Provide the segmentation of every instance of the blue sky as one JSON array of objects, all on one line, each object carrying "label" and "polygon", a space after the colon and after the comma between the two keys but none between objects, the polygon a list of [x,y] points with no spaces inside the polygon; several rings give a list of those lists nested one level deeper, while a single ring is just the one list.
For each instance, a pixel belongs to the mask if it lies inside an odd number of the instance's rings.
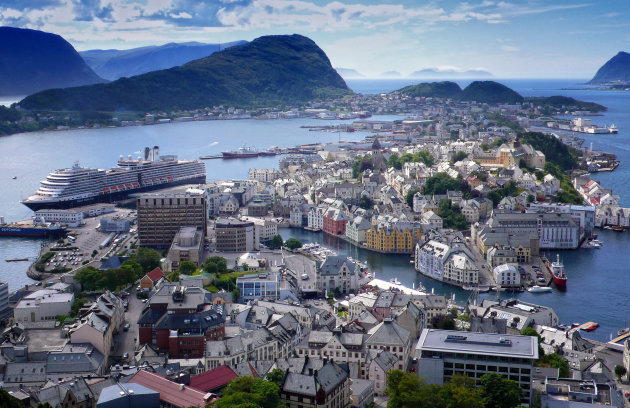
[{"label": "blue sky", "polygon": [[329,0],[0,0],[0,24],[44,30],[62,35],[79,50],[99,48],[126,48],[177,41],[227,42],[237,40],[251,40],[261,35],[298,33],[312,38],[328,55],[335,67],[353,68],[369,76],[393,69],[405,75],[422,68],[486,69],[499,78],[515,77],[588,78],[607,60],[621,50],[630,51],[630,2],[626,0],[503,0],[455,1]]}]

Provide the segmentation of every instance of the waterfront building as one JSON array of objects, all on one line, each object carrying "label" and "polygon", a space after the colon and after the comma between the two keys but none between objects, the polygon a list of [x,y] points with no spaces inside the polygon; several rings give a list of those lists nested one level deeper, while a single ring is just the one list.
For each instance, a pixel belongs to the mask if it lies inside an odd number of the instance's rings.
[{"label": "waterfront building", "polygon": [[[591,237],[594,231],[596,214],[596,207],[589,205],[577,205],[554,203],[531,203],[529,206],[529,211],[534,212],[557,213],[570,214],[579,227],[578,235],[580,240],[582,239]],[[618,221],[617,214],[614,215],[610,221]],[[620,218],[628,219],[628,216],[623,217],[623,214]],[[600,214],[599,207],[597,213]],[[613,212],[610,213],[612,216]]]},{"label": "waterfront building", "polygon": [[558,316],[552,308],[525,302],[516,299],[500,300],[495,300],[483,299],[480,305],[470,305],[469,308],[478,316],[485,318],[490,318],[490,317],[507,320],[507,334],[517,334],[521,333],[523,329],[537,325],[553,327],[557,326],[559,322]]},{"label": "waterfront building", "polygon": [[309,211],[307,221],[307,225],[308,229],[315,231],[320,231],[323,229],[324,221],[324,217],[326,213],[326,207],[322,206],[318,206],[316,207],[312,207]]},{"label": "waterfront building", "polygon": [[190,226],[199,228],[204,238],[207,232],[207,196],[204,190],[190,190],[185,193],[165,193],[143,194],[137,199],[138,233],[139,245],[148,247],[161,248],[168,248],[181,227]]},{"label": "waterfront building", "polygon": [[457,374],[464,375],[477,381],[486,373],[496,373],[517,382],[522,391],[522,403],[529,404],[531,397],[532,376],[534,363],[538,358],[538,339],[534,336],[480,333],[430,329],[424,329],[416,346],[416,352],[418,356],[417,373],[429,383],[442,385]]},{"label": "waterfront building", "polygon": [[84,217],[83,210],[79,209],[44,209],[35,211],[35,217],[42,219],[45,223],[58,223],[72,227],[77,227],[83,224],[83,219]]},{"label": "waterfront building", "polygon": [[247,209],[247,215],[254,217],[265,217],[268,213],[269,205],[265,202],[261,200],[253,200],[248,204]]},{"label": "waterfront building", "polygon": [[360,271],[360,266],[356,263],[343,256],[336,255],[334,256],[327,256],[317,269],[317,281],[321,292],[325,295],[329,292],[335,292],[336,289],[343,294],[347,294],[352,291],[356,292],[358,289],[358,283]]},{"label": "waterfront building", "polygon": [[346,225],[349,219],[343,210],[335,208],[327,210],[323,218],[323,232],[333,235],[345,235]]},{"label": "waterfront building", "polygon": [[520,286],[520,274],[518,270],[515,266],[508,264],[502,264],[497,266],[493,269],[493,273],[495,280],[496,284],[505,287],[516,287]]},{"label": "waterfront building", "polygon": [[422,237],[422,229],[420,223],[392,220],[385,219],[374,226],[366,232],[365,247],[381,252],[406,253],[412,253],[416,244]]},{"label": "waterfront building", "polygon": [[348,222],[346,226],[346,230],[345,234],[346,238],[356,245],[361,245],[365,243],[366,239],[366,233],[372,228],[372,224],[366,217],[362,215],[358,215]]},{"label": "waterfront building", "polygon": [[258,245],[255,241],[255,230],[254,223],[250,221],[242,221],[232,218],[218,218],[215,222],[216,248],[218,252],[247,252],[254,251]]},{"label": "waterfront building", "polygon": [[170,261],[173,268],[179,268],[179,264],[183,261],[188,261],[192,262],[198,266],[200,265],[201,255],[203,252],[203,243],[204,243],[202,231],[198,227],[185,226],[180,228],[173,240],[168,252],[167,257]]},{"label": "waterfront building", "polygon": [[251,222],[254,224],[254,245],[256,250],[260,249],[260,244],[264,243],[272,239],[276,235],[278,234],[278,224],[275,220],[271,219],[264,219],[253,217],[246,216],[242,216],[241,219],[242,221]]},{"label": "waterfront building", "polygon": [[415,268],[418,272],[437,280],[458,285],[476,285],[479,281],[479,270],[475,263],[473,254],[466,244],[463,238],[459,234],[452,237],[440,236],[436,236],[424,242],[420,242],[416,245],[415,254]]}]

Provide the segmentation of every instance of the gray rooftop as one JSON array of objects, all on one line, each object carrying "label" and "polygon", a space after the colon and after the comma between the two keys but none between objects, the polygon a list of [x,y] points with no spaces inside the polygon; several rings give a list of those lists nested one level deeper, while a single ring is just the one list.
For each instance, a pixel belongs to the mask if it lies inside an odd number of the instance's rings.
[{"label": "gray rooftop", "polygon": [[417,344],[416,349],[423,351],[446,352],[459,352],[472,354],[517,357],[528,359],[538,359],[538,338],[531,336],[481,333],[428,329],[424,329]]}]

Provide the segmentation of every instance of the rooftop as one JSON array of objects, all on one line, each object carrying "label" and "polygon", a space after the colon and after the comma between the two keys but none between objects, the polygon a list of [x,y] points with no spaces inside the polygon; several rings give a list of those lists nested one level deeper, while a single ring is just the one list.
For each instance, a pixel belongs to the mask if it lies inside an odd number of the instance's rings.
[{"label": "rooftop", "polygon": [[471,354],[501,356],[518,357],[528,359],[538,359],[538,339],[532,336],[480,333],[453,331],[430,329],[424,329],[417,344],[416,349],[422,351],[445,352],[462,352]]}]

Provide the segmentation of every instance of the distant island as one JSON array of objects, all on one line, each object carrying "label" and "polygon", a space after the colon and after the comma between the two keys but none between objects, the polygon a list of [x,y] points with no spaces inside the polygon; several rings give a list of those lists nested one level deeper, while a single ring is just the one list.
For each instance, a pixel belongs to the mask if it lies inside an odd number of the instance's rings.
[{"label": "distant island", "polygon": [[605,106],[592,102],[588,102],[577,100],[573,98],[564,96],[552,96],[550,97],[529,97],[525,98],[525,101],[549,108],[555,108],[556,110],[575,111],[586,111],[594,113],[608,110]]},{"label": "distant island", "polygon": [[424,83],[403,88],[398,91],[402,93],[415,96],[451,98],[468,101],[473,101],[491,104],[506,103],[511,104],[523,102],[523,97],[516,92],[502,84],[492,81],[475,81],[462,90],[457,83],[449,81]]},{"label": "distant island", "polygon": [[295,34],[259,37],[250,43],[232,47],[178,67],[152,72],[129,78],[122,78],[111,83],[71,88],[49,90],[30,95],[18,103],[22,108],[41,111],[142,111],[191,109],[228,104],[235,106],[254,106],[301,103],[322,97],[339,96],[352,93],[338,73],[333,69],[326,54],[309,38]]},{"label": "distant island", "polygon": [[83,51],[79,53],[88,65],[101,77],[110,80],[114,80],[124,77],[130,77],[150,72],[179,66],[194,60],[206,57],[214,53],[236,45],[242,45],[247,41],[235,41],[227,43],[209,44],[196,42],[176,43],[170,43],[158,46],[149,46],[123,50],[111,49],[103,50],[99,49]]},{"label": "distant island", "polygon": [[411,78],[485,78],[492,77],[492,74],[490,72],[483,70],[473,70],[475,69],[461,71],[453,69],[426,68],[421,70],[412,72],[409,76]]},{"label": "distant island", "polygon": [[339,74],[341,76],[344,78],[362,78],[366,76],[362,74],[361,73],[354,69],[337,67],[336,70]]},{"label": "distant island", "polygon": [[0,95],[26,95],[46,89],[78,86],[106,82],[103,78],[99,77],[84,61],[71,44],[60,36],[42,31],[9,27],[0,27]]},{"label": "distant island", "polygon": [[593,78],[589,83],[592,84],[607,84],[622,83],[627,86],[630,85],[630,54],[626,52],[621,51],[609,60],[598,70]]}]

